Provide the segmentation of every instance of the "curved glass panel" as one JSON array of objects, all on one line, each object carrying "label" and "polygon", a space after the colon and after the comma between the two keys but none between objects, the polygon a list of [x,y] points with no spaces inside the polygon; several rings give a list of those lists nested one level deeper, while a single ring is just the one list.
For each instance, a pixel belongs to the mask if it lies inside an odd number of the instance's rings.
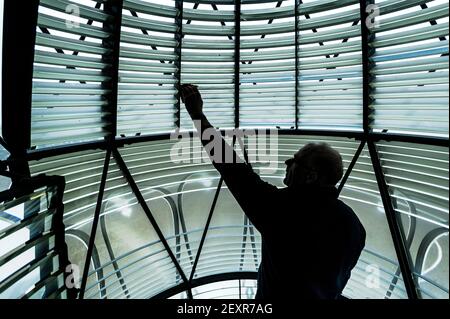
[{"label": "curved glass panel", "polygon": [[366,146],[359,157],[339,197],[354,210],[366,230],[366,245],[357,264],[353,270],[352,275],[343,293],[345,297],[354,298],[387,299],[404,299],[408,297],[405,289],[384,208],[368,150]]},{"label": "curved glass panel", "polygon": [[[186,277],[190,275],[198,249],[219,177],[202,148],[199,139],[184,139],[179,142],[175,141],[163,141],[147,143],[140,143],[128,146],[120,150],[124,160],[144,197],[148,205],[166,205],[169,211],[160,219],[166,229],[170,229],[170,233],[165,233],[168,242],[186,274]],[[172,226],[167,225],[168,220],[172,222]]]},{"label": "curved glass panel", "polygon": [[[106,298],[110,299],[129,298],[145,299],[180,283],[182,279],[177,273],[174,265],[162,243],[146,212],[140,204],[132,191],[113,157],[110,163],[103,202],[100,213],[99,225],[95,238],[95,246],[100,265],[88,273],[88,278],[92,282],[86,286],[85,298]],[[162,199],[147,204],[159,228],[166,238],[173,238],[174,234],[171,207]]]},{"label": "curved glass panel", "polygon": [[449,191],[449,154],[447,148],[441,147],[401,143],[383,143],[379,142],[378,148],[386,178],[386,181],[390,188],[393,205],[397,213],[397,217],[402,223],[403,232],[413,265],[413,269],[419,289],[422,298],[449,298],[449,261],[448,257],[449,211],[448,195]]},{"label": "curved glass panel", "polygon": [[[32,175],[36,176],[40,174],[55,175],[64,176],[66,185],[63,198],[64,208],[64,214],[63,219],[65,227],[65,237],[69,256],[72,263],[78,266],[81,272],[85,266],[86,256],[90,238],[91,230],[100,184],[102,172],[105,160],[106,152],[102,151],[87,151],[46,158],[41,160],[30,162],[30,170]],[[79,287],[82,273],[80,273],[78,278],[74,278],[76,286]],[[89,266],[97,265],[98,260],[94,257]]]},{"label": "curved glass panel", "polygon": [[[233,128],[235,124],[234,110],[235,56],[235,38],[234,5],[207,3],[194,3],[184,2],[182,32],[183,40],[181,48],[181,84],[190,84],[198,85],[204,101],[204,111],[214,126],[222,128]],[[193,129],[191,119],[183,107],[181,113],[181,129]]]},{"label": "curved glass panel", "polygon": [[174,1],[123,1],[119,71],[119,82],[117,116],[117,134],[124,136],[133,136],[137,134],[154,134],[171,131],[175,128],[176,118],[176,87],[177,79],[175,75],[177,68],[175,62],[177,58],[175,49],[179,44],[175,37],[176,30],[175,17],[181,14],[176,10]]},{"label": "curved glass panel", "polygon": [[311,12],[299,6],[298,41],[299,87],[297,93],[299,107],[298,124],[299,128],[310,129],[362,131],[363,95],[362,78],[361,28],[360,24],[359,1],[346,1],[338,7],[332,6],[320,6],[320,1],[310,1],[309,5],[315,9]]},{"label": "curved glass panel", "polygon": [[102,58],[112,50],[104,41],[111,35],[102,24],[113,18],[105,12],[103,3],[94,1],[40,0],[39,12],[34,60],[33,87],[31,123],[31,146],[39,147],[102,139],[106,134],[106,128],[111,122],[107,120],[108,108],[108,102],[104,97],[109,91],[106,84],[111,78],[106,71],[112,65]]},{"label": "curved glass panel", "polygon": [[240,80],[239,123],[240,127],[273,127],[290,128],[295,127],[295,21],[294,0],[275,2],[260,4],[242,4],[241,11],[240,64]]},{"label": "curved glass panel", "polygon": [[449,87],[448,59],[449,48],[448,44],[449,26],[448,14],[449,10],[449,2],[444,0],[426,1],[409,1],[404,7],[396,7],[388,1],[375,1],[379,9],[380,16],[375,19],[375,23],[372,29],[374,33],[374,39],[371,45],[374,49],[374,54],[371,58],[373,65],[371,72],[373,76],[372,87],[372,127],[375,132],[399,133],[417,135],[448,137],[449,117]]},{"label": "curved glass panel", "polygon": [[[360,1],[309,1],[299,4],[297,13],[294,0],[283,1],[241,2],[238,49],[236,45],[236,18],[234,2],[184,2],[153,0],[126,0],[122,9],[117,120],[117,135],[129,136],[170,132],[180,123],[183,129],[193,128],[188,116],[180,105],[177,84],[190,83],[198,85],[202,91],[207,115],[216,127],[273,127],[330,130],[361,131],[363,120],[362,63]],[[110,77],[108,71],[112,52],[105,39],[109,38],[107,23],[111,18],[102,2],[57,0],[42,0],[40,5],[34,69],[32,125],[32,148],[98,139],[103,137],[111,122],[108,100]],[[389,0],[377,0],[368,26],[371,33],[369,38],[371,102],[370,125],[374,132],[448,137],[448,2],[443,0],[401,2]],[[239,101],[235,101],[236,78],[239,71]]]},{"label": "curved glass panel", "polygon": [[67,259],[67,248],[63,246],[64,238],[62,219],[62,209],[59,194],[61,185],[54,185],[51,178],[42,177],[41,181],[31,179],[27,181],[31,190],[28,195],[17,195],[16,191],[2,192],[0,208],[0,299],[24,299],[47,298],[56,299],[67,298],[69,287],[65,285],[64,271],[69,263]]},{"label": "curved glass panel", "polygon": [[[65,234],[70,260],[81,269],[88,268],[85,298],[152,298],[177,287],[187,280],[209,280],[213,283],[202,286],[188,285],[194,298],[249,298],[254,296],[254,282],[235,279],[240,274],[256,273],[260,259],[261,236],[245,216],[207,157],[197,138],[164,139],[179,126],[183,130],[193,130],[192,122],[180,102],[178,85],[188,83],[198,84],[204,100],[204,110],[213,125],[219,128],[281,128],[277,145],[266,143],[261,155],[249,137],[244,140],[252,165],[263,179],[283,188],[284,161],[309,141],[325,141],[342,153],[345,169],[352,168],[339,197],[353,208],[367,230],[367,244],[344,292],[348,298],[403,299],[408,297],[380,193],[392,201],[397,223],[405,240],[409,263],[420,298],[449,298],[448,222],[448,120],[449,116],[448,65],[448,0],[375,0],[367,21],[361,21],[362,1],[352,0],[257,1],[131,0],[118,1],[64,0],[40,0],[32,77],[30,156],[44,159],[28,161],[31,175],[47,174],[65,176],[64,213]],[[95,239],[90,237],[105,161],[110,160]],[[30,290],[30,297],[48,297],[46,281]],[[117,147],[126,168],[116,156],[106,160],[106,148]],[[60,272],[52,272],[49,281],[61,285],[65,276]],[[143,199],[140,203],[130,184],[127,168]],[[80,151],[76,143],[99,142],[80,146],[83,150],[100,146],[103,150]],[[367,144],[374,143],[378,158],[371,158]],[[92,258],[85,263],[89,243],[94,243]],[[374,172],[372,160],[380,161],[381,171]],[[34,278],[34,270],[22,278],[24,283]],[[380,192],[384,185],[376,183],[384,177],[388,192]],[[304,136],[308,134],[327,134],[331,137]],[[54,256],[48,255],[44,263],[50,265]],[[189,294],[185,291],[173,297],[184,298]],[[9,155],[0,148],[0,159]],[[10,180],[0,179],[6,189]],[[104,139],[115,135],[118,141]]]}]

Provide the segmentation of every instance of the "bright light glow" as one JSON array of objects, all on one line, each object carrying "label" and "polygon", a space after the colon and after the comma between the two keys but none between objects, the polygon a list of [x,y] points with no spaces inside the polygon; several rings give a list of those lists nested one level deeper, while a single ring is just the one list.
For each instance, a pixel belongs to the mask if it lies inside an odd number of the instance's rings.
[{"label": "bright light glow", "polygon": [[129,201],[125,199],[116,197],[110,200],[110,205],[108,206],[113,206],[108,209],[114,208],[112,209],[119,209],[121,214],[125,217],[131,217],[132,213],[133,212]]},{"label": "bright light glow", "polygon": [[385,211],[383,205],[377,205],[376,209],[377,207],[377,212],[378,212],[384,215],[385,213]]},{"label": "bright light glow", "polygon": [[202,182],[202,184],[206,187],[210,187],[214,184],[213,183],[211,179],[204,179]]},{"label": "bright light glow", "polygon": [[133,210],[129,207],[125,207],[121,210],[121,214],[126,217],[131,217],[132,211]]}]

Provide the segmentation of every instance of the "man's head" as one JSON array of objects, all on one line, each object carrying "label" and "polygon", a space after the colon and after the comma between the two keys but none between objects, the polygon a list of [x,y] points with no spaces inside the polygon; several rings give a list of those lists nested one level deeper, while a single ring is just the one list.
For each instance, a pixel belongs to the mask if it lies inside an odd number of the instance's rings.
[{"label": "man's head", "polygon": [[335,186],[338,181],[343,177],[343,167],[342,158],[340,154],[326,143],[309,143],[302,148],[291,158],[286,161],[286,176],[284,180],[284,184],[289,187],[302,186]]}]

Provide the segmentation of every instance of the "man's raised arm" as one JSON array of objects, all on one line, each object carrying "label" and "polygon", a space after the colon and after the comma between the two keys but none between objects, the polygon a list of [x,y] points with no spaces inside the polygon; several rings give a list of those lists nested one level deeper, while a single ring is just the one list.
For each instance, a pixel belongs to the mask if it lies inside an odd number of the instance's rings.
[{"label": "man's raised arm", "polygon": [[261,231],[261,225],[266,223],[262,222],[266,217],[270,205],[269,194],[278,188],[261,180],[260,178],[246,162],[235,152],[234,148],[226,143],[221,135],[210,123],[203,112],[203,102],[200,94],[196,86],[188,85],[183,85],[181,89],[181,96],[200,136],[201,141],[211,159],[213,164],[223,178],[229,189],[253,224]]}]

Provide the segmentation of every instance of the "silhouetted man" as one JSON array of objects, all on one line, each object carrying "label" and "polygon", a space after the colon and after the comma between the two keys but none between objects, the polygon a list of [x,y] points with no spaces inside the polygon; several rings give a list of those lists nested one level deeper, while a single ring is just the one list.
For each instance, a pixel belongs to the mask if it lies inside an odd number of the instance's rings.
[{"label": "silhouetted man", "polygon": [[[307,299],[335,299],[339,297],[345,286],[365,244],[365,230],[352,209],[337,198],[338,194],[335,186],[343,175],[343,167],[341,155],[325,143],[310,143],[303,147],[291,158],[286,161],[286,175],[284,182],[287,187],[280,189],[264,181],[235,153],[236,163],[226,163],[218,160],[211,155],[215,168],[219,171],[230,191],[252,223],[262,235],[262,258],[258,273],[258,288],[256,299],[294,298]],[[201,136],[207,129],[209,138],[200,138],[205,146],[213,140],[218,141],[223,145],[223,153],[234,152],[233,148],[223,141],[221,134],[213,129],[203,112],[203,102],[197,87],[190,85],[183,85],[181,91],[182,99]]]}]

